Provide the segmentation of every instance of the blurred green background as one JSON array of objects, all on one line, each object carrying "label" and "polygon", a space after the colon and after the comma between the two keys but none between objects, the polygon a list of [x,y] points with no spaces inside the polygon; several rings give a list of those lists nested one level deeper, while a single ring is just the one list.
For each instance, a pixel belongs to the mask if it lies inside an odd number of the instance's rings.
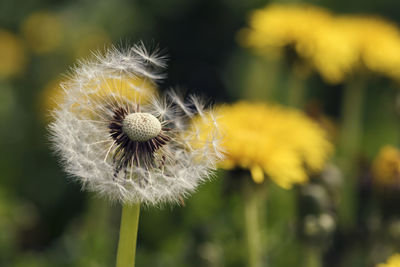
[{"label": "blurred green background", "polygon": [[[77,59],[89,56],[92,50],[101,49],[112,43],[127,45],[142,40],[151,46],[158,44],[169,56],[168,78],[159,85],[162,91],[174,85],[202,95],[216,102],[230,102],[241,99],[273,101],[286,105],[293,75],[290,59],[269,60],[238,44],[237,32],[247,25],[250,12],[267,4],[284,1],[235,0],[105,1],[45,1],[35,0],[19,1],[5,0],[0,2],[0,122],[0,238],[0,266],[113,266],[116,250],[120,211],[120,205],[108,203],[87,192],[81,192],[80,187],[67,178],[50,149],[46,127],[49,120],[47,96]],[[267,181],[266,227],[263,231],[267,244],[265,253],[268,266],[373,266],[400,249],[400,214],[398,189],[375,193],[371,181],[371,163],[383,145],[400,146],[399,120],[395,100],[400,97],[397,83],[377,75],[369,79],[362,118],[364,132],[361,149],[357,151],[356,208],[356,224],[343,229],[337,226],[338,187],[343,179],[334,159],[321,174],[308,184],[289,191]],[[219,171],[217,178],[201,187],[186,203],[185,207],[144,208],[140,220],[137,256],[137,266],[246,266],[246,250],[243,240],[242,203],[237,185],[224,171]],[[327,116],[331,124],[330,135],[337,131],[344,88],[344,84],[328,85],[316,73],[312,73],[304,84],[308,89],[304,109],[314,117]],[[400,24],[400,2],[395,0],[367,1],[356,0],[346,1],[321,0],[309,2],[341,14],[354,13],[367,13],[379,15]]]}]

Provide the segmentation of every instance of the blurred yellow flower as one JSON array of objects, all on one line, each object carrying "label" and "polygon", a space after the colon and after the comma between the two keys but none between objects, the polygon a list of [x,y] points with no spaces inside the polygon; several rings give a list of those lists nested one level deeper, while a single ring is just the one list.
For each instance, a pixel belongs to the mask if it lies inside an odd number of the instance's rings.
[{"label": "blurred yellow flower", "polygon": [[0,29],[0,78],[9,78],[16,75],[21,73],[25,67],[26,61],[26,54],[22,43],[20,39],[12,33],[5,30]]},{"label": "blurred yellow flower", "polygon": [[57,15],[51,13],[45,12],[36,12],[27,17],[22,23],[21,30],[28,44],[32,51],[39,54],[50,52],[55,50],[60,44],[63,38],[63,27],[62,23],[60,19]]},{"label": "blurred yellow flower", "polygon": [[373,163],[373,167],[374,181],[375,182],[380,185],[390,187],[400,187],[400,150],[392,146],[389,145],[382,148]]},{"label": "blurred yellow flower", "polygon": [[[269,105],[262,103],[239,102],[235,104],[219,106],[216,111],[217,121],[221,128],[222,136],[222,146],[226,154],[225,159],[221,162],[220,167],[225,169],[242,168],[250,170],[254,182],[261,184],[264,180],[264,173],[275,182],[283,188],[291,188],[293,184],[306,182],[308,178],[307,171],[320,171],[333,148],[331,144],[327,139],[324,130],[301,112],[294,109],[286,108],[276,105]],[[203,130],[207,125],[200,122],[197,126]]]},{"label": "blurred yellow flower", "polygon": [[331,15],[325,10],[320,8],[309,6],[294,6],[274,4],[253,12],[250,18],[250,28],[245,30],[242,40],[243,44],[260,48],[267,46],[282,46],[294,43],[301,39],[306,40],[308,35],[313,34],[308,30],[312,27],[320,27],[317,25],[330,21]]},{"label": "blurred yellow flower", "polygon": [[271,46],[282,46],[292,45],[300,57],[309,61],[311,64],[327,82],[334,83],[343,81],[345,77],[357,60],[357,53],[355,43],[348,40],[353,38],[351,35],[343,34],[342,30],[335,22],[334,18],[327,10],[309,5],[284,5],[274,4],[260,10],[256,10],[252,15],[250,21],[250,28],[243,30],[239,35],[239,41],[245,46],[252,47],[258,49],[265,49]]},{"label": "blurred yellow flower", "polygon": [[395,254],[391,256],[387,261],[387,263],[382,263],[375,266],[377,267],[400,267],[400,254]]},{"label": "blurred yellow flower", "polygon": [[337,22],[343,30],[345,32],[356,39],[359,51],[360,59],[365,66],[370,70],[395,79],[400,79],[400,30],[396,25],[384,19],[370,16],[360,16],[355,15],[351,16],[346,16],[338,17]]},{"label": "blurred yellow flower", "polygon": [[[85,95],[96,101],[96,97],[100,101],[103,96],[107,94],[116,94],[123,95],[132,101],[137,101],[138,99],[143,103],[151,99],[149,98],[157,93],[156,85],[148,79],[145,79],[141,77],[127,77],[126,79],[122,79],[115,77],[117,78],[110,78],[97,80],[87,84],[87,86]],[[44,116],[57,107],[57,103],[62,103],[65,96],[65,92],[63,89],[63,83],[67,83],[70,81],[64,81],[59,78],[48,83],[44,89],[40,101],[40,113]],[[45,120],[47,121],[52,118],[48,116]]]},{"label": "blurred yellow flower", "polygon": [[243,29],[239,34],[239,41],[242,45],[260,50],[268,49],[275,47],[293,46],[299,57],[307,61],[313,66],[326,82],[331,83],[343,82],[347,76],[356,70],[363,64],[367,69],[400,80],[400,32],[397,26],[383,19],[374,17],[353,15],[343,16],[336,16],[321,8],[308,5],[284,5],[274,4],[253,12],[250,19],[249,28]]}]

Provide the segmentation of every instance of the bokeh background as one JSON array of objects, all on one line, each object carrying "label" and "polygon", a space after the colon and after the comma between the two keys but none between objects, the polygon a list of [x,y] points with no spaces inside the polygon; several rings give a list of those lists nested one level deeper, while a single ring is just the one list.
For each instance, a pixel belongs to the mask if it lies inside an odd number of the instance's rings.
[{"label": "bokeh background", "polygon": [[[295,53],[289,47],[284,56],[258,52],[242,43],[239,32],[248,25],[251,12],[268,4],[284,1],[242,0],[219,0],[89,1],[3,0],[0,4],[0,266],[34,267],[45,266],[113,266],[115,257],[121,206],[108,203],[87,192],[81,192],[80,187],[67,178],[50,149],[46,126],[51,119],[48,111],[52,106],[50,95],[76,60],[90,56],[92,50],[103,49],[112,43],[127,46],[140,40],[151,46],[160,46],[169,57],[168,77],[158,85],[161,91],[176,86],[187,92],[195,92],[216,103],[236,101],[242,99],[279,103],[285,106],[292,105],[290,92],[300,86],[307,88],[303,101],[296,106],[322,124],[335,144],[341,131],[341,113],[347,82],[328,83],[317,72],[298,67]],[[265,226],[262,233],[265,237],[265,266],[373,266],[400,250],[400,183],[381,189],[373,181],[372,165],[381,148],[387,145],[400,148],[399,104],[399,82],[378,74],[365,74],[369,81],[364,82],[364,102],[359,120],[363,133],[355,150],[352,166],[355,170],[350,178],[343,174],[337,154],[333,156],[321,174],[315,175],[308,184],[286,190],[267,180],[266,187]],[[246,266],[246,251],[243,234],[243,201],[238,190],[239,184],[224,171],[219,171],[215,179],[204,185],[181,207],[143,208],[140,220],[136,266]],[[400,2],[395,0],[367,1],[320,0],[307,2],[330,10],[336,14],[374,14],[400,25]],[[339,206],[351,207],[353,221],[340,226]],[[353,180],[349,198],[341,196],[342,188],[348,185],[346,179]],[[400,164],[394,160],[398,166],[397,178],[400,182]],[[289,3],[306,3],[301,1],[285,1]]]}]

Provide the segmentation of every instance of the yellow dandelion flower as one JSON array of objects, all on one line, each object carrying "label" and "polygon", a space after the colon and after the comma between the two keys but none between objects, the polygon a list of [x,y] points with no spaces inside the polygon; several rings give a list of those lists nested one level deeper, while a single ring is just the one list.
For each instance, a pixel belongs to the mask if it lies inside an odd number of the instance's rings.
[{"label": "yellow dandelion flower", "polygon": [[355,15],[351,16],[344,16],[338,19],[337,23],[342,24],[343,30],[348,32],[352,36],[357,39],[359,52],[363,64],[370,70],[392,78],[400,78],[400,32],[398,27],[394,24],[384,19],[370,16],[360,16]]},{"label": "yellow dandelion flower", "polygon": [[400,254],[395,254],[391,256],[387,261],[387,263],[382,263],[375,266],[377,267],[400,267]]},{"label": "yellow dandelion flower", "polygon": [[389,145],[382,148],[373,163],[374,181],[378,184],[382,186],[393,187],[393,186],[397,187],[400,186],[400,150],[392,146]]},{"label": "yellow dandelion flower", "polygon": [[330,14],[325,10],[320,8],[309,6],[294,6],[274,4],[253,12],[250,18],[250,28],[245,30],[242,42],[246,45],[261,48],[267,46],[283,46],[297,42],[300,38],[304,38],[310,34],[309,27],[318,27],[318,25],[330,19]]},{"label": "yellow dandelion flower", "polygon": [[249,27],[241,31],[239,35],[239,40],[242,45],[259,50],[270,49],[270,47],[278,47],[293,46],[299,57],[309,62],[322,77],[326,81],[330,83],[344,82],[347,75],[359,69],[362,63],[369,70],[399,80],[400,76],[400,31],[398,26],[384,19],[371,16],[350,15],[342,16],[332,14],[323,9],[308,5],[281,5],[275,4],[253,12],[250,19]]},{"label": "yellow dandelion flower", "polygon": [[0,78],[9,78],[18,74],[21,73],[25,66],[26,62],[26,56],[24,48],[22,43],[20,39],[12,33],[5,30],[0,29]]},{"label": "yellow dandelion flower", "polygon": [[22,23],[21,29],[24,36],[32,51],[39,54],[50,52],[54,50],[58,47],[62,40],[63,36],[63,28],[62,23],[60,19],[57,15],[46,12],[38,12],[32,14],[25,19]]},{"label": "yellow dandelion flower", "polygon": [[256,11],[252,14],[250,21],[250,27],[239,33],[239,41],[245,46],[254,48],[259,50],[266,49],[271,46],[283,47],[291,44],[300,57],[309,61],[311,64],[327,82],[332,83],[342,82],[345,78],[346,74],[350,72],[353,66],[357,62],[358,56],[356,46],[351,35],[342,33],[344,32],[335,22],[334,16],[324,9],[308,5],[283,5],[275,4]]},{"label": "yellow dandelion flower", "polygon": [[[336,25],[331,21],[330,23],[320,27],[315,31],[311,31],[315,34],[311,38],[307,40],[310,56],[308,58],[304,56],[303,57],[310,61],[311,64],[326,82],[333,84],[339,83],[344,81],[349,73],[353,72],[353,69],[357,66],[359,59],[357,45],[353,36],[349,34],[345,34],[341,28]],[[300,50],[298,53],[302,55]]]},{"label": "yellow dandelion flower", "polygon": [[[225,159],[220,163],[220,167],[225,169],[242,168],[250,170],[254,182],[263,183],[265,174],[283,188],[291,188],[293,184],[303,183],[308,180],[308,171],[320,171],[332,150],[332,145],[327,139],[324,130],[301,112],[294,109],[286,108],[276,105],[269,105],[262,103],[241,102],[231,105],[224,105],[217,108],[217,121],[220,126],[222,134],[222,145],[226,154]],[[202,129],[208,126],[199,122],[196,126]]]}]

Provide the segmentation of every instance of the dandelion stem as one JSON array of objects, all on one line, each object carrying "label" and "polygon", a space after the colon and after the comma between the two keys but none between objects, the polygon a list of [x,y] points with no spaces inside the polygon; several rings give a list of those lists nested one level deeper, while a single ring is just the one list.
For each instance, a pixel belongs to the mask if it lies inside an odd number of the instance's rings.
[{"label": "dandelion stem", "polygon": [[289,79],[288,90],[288,97],[287,102],[288,100],[288,105],[297,108],[303,108],[306,100],[306,94],[307,92],[304,79],[303,79],[298,75],[300,74],[292,73]]},{"label": "dandelion stem", "polygon": [[350,81],[345,89],[342,104],[342,123],[339,147],[339,164],[344,174],[344,178],[341,195],[341,199],[339,209],[339,219],[342,226],[346,228],[351,227],[355,221],[356,194],[355,190],[357,178],[356,158],[362,136],[362,120],[364,96],[364,84],[363,79],[356,79]]},{"label": "dandelion stem", "polygon": [[117,255],[116,267],[134,267],[135,265],[136,244],[138,227],[140,208],[140,204],[139,203],[135,204],[124,204],[122,208],[120,232]]},{"label": "dandelion stem", "polygon": [[323,263],[322,257],[322,253],[321,248],[316,247],[311,245],[304,245],[303,250],[304,262],[303,266],[312,267],[321,267]]},{"label": "dandelion stem", "polygon": [[277,59],[268,59],[257,57],[251,57],[246,67],[247,70],[244,75],[241,87],[247,88],[246,90],[242,90],[242,97],[252,100],[266,100],[271,101],[276,100],[278,92],[280,91],[276,90],[278,86],[281,68],[280,63]]},{"label": "dandelion stem", "polygon": [[260,193],[261,192],[257,187],[250,179],[246,177],[245,182],[243,189],[244,205],[244,212],[245,226],[246,236],[248,255],[248,267],[262,267],[262,254],[261,233],[260,229],[259,220],[260,200],[262,200]]}]

